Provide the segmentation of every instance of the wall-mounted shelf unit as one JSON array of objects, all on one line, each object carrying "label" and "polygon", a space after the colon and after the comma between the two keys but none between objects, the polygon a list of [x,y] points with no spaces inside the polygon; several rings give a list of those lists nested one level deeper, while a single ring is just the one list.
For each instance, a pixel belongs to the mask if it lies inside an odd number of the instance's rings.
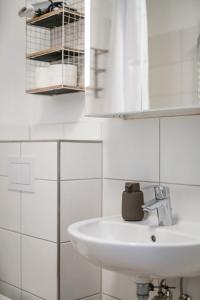
[{"label": "wall-mounted shelf unit", "polygon": [[55,11],[50,12],[40,16],[32,18],[28,20],[27,19],[27,24],[34,26],[37,26],[46,28],[50,28],[50,29],[55,27],[62,26],[63,22],[63,15],[64,13],[64,18],[68,20],[66,21],[69,23],[73,23],[81,19],[84,19],[84,13],[82,13],[78,11],[75,9],[69,7],[67,8],[61,8]]},{"label": "wall-mounted shelf unit", "polygon": [[79,56],[84,55],[84,51],[79,50],[75,49],[66,48],[62,49],[61,47],[53,47],[55,48],[51,48],[39,51],[34,52],[30,54],[27,54],[26,58],[29,59],[46,62],[51,62],[59,60],[62,60],[62,55],[64,51],[64,56]]},{"label": "wall-mounted shelf unit", "polygon": [[80,92],[84,92],[84,89],[79,88],[75,88],[68,86],[60,85],[56,85],[58,86],[52,86],[41,88],[27,90],[27,93],[32,94],[45,95],[49,96],[65,94]]},{"label": "wall-mounted shelf unit", "polygon": [[[84,0],[63,0],[61,8],[40,15],[27,20],[26,24],[27,46],[26,56],[27,76],[27,83],[26,92],[30,94],[49,95],[57,95],[84,91],[84,27],[85,23],[84,16]],[[42,9],[48,8],[49,2],[40,1]],[[33,0],[38,10],[40,2]]]}]

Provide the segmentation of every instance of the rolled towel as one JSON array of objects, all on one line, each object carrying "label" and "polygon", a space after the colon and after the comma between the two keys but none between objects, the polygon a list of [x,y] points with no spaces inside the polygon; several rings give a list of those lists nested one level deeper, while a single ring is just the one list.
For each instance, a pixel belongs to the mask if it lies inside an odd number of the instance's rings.
[{"label": "rolled towel", "polygon": [[36,75],[35,80],[35,84],[36,88],[42,88],[50,86],[50,77],[49,68],[47,67],[37,67],[36,70],[35,77]]},{"label": "rolled towel", "polygon": [[32,5],[28,5],[23,7],[22,7],[18,13],[19,16],[22,17],[26,17],[31,18],[35,16],[35,10],[33,6]]},{"label": "rolled towel", "polygon": [[50,83],[52,86],[61,85],[63,85],[62,84],[67,86],[76,87],[77,85],[77,66],[72,64],[54,64],[49,67],[50,71]]}]

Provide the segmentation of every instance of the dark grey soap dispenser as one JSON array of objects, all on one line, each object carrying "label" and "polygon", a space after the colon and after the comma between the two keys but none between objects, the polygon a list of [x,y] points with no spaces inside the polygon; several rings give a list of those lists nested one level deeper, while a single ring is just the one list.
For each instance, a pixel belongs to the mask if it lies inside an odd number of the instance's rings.
[{"label": "dark grey soap dispenser", "polygon": [[122,216],[125,221],[140,221],[144,218],[144,214],[143,210],[142,205],[144,205],[144,200],[143,193],[140,189],[140,184],[138,183],[131,183],[127,182],[126,184],[125,182],[125,191],[123,191],[122,198]]}]

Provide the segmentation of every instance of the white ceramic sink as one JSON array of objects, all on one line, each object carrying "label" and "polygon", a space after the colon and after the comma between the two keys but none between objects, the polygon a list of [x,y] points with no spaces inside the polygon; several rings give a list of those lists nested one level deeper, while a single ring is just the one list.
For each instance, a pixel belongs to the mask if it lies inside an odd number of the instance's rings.
[{"label": "white ceramic sink", "polygon": [[200,275],[200,226],[193,223],[180,222],[170,227],[158,227],[154,219],[141,222],[125,222],[119,217],[111,217],[109,218],[101,218],[82,221],[71,225],[68,229],[73,245],[78,252],[90,261],[107,269],[122,272],[140,278],[149,279],[158,278],[181,277],[196,276]]}]

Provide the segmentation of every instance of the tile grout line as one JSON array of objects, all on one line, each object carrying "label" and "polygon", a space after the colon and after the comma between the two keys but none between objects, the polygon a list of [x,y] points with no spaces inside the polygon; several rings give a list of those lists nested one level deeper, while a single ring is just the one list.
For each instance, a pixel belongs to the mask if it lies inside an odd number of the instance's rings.
[{"label": "tile grout line", "polygon": [[[154,183],[159,183],[159,181],[147,181],[143,180],[131,179],[127,179],[113,178],[109,178],[105,177],[104,180],[115,181],[125,181],[138,182],[138,181],[142,183],[147,183],[151,184]],[[200,185],[196,184],[188,184],[184,183],[172,182],[164,181],[160,181],[160,183],[163,183],[173,185],[180,186],[193,187],[200,188]]]},{"label": "tile grout line", "polygon": [[[104,201],[103,203],[104,195],[104,183],[103,179],[104,171],[104,150],[103,152],[104,148],[103,145],[104,145],[102,142],[101,149],[101,217],[103,217],[103,205]],[[103,270],[101,266],[100,269],[100,292],[102,296],[102,294],[103,284]],[[103,136],[103,131],[102,134]],[[102,297],[101,295],[101,299]]]},{"label": "tile grout line", "polygon": [[158,121],[159,119],[159,129],[158,134],[159,142],[158,146],[159,144],[159,184],[160,186],[161,174],[161,121],[159,117]]},{"label": "tile grout line", "polygon": [[16,231],[11,229],[5,228],[0,226],[0,230],[6,231],[20,235],[23,237],[25,237],[23,236],[27,237],[43,241],[55,244],[57,244],[57,242],[50,240],[46,240],[48,239],[41,238],[31,235],[23,233],[19,232],[21,231]]},{"label": "tile grout line", "polygon": [[81,298],[75,299],[78,300],[85,300],[90,298],[96,296],[100,295],[102,293],[94,293],[96,294],[92,294]]},{"label": "tile grout line", "polygon": [[61,255],[60,251],[61,251],[60,243],[61,239],[60,240],[61,230],[61,215],[60,217],[61,211],[61,193],[60,188],[61,190],[60,182],[61,164],[61,144],[59,141],[57,144],[57,300],[60,300],[60,296],[61,292],[60,293],[61,277],[61,259],[60,255]]},{"label": "tile grout line", "polygon": [[[19,192],[20,196],[20,294],[21,300],[22,300],[22,193],[21,191]],[[20,142],[20,159],[22,156],[22,145]]]},{"label": "tile grout line", "polygon": [[19,290],[21,293],[22,295],[22,292],[25,292],[38,298],[43,300],[47,300],[46,299],[39,296],[31,292],[24,289],[22,289],[6,281],[2,280],[0,280],[0,282],[4,283],[5,284],[15,288]]},{"label": "tile grout line", "polygon": [[104,295],[117,300],[123,300],[120,298],[118,298],[114,296],[109,295],[111,294],[106,293],[102,293],[102,295]]}]

